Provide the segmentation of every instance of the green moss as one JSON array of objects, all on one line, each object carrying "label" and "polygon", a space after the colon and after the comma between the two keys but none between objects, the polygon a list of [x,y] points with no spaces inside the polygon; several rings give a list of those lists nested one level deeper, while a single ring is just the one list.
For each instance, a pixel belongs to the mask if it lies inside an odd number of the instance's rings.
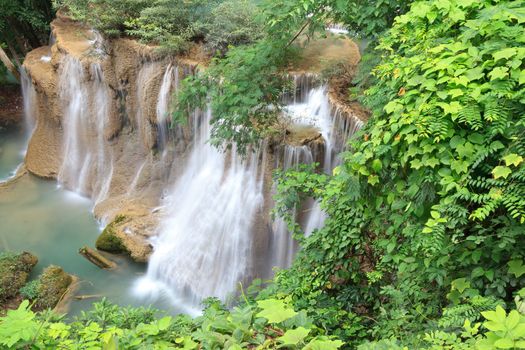
[{"label": "green moss", "polygon": [[21,287],[23,287],[27,280],[29,273],[38,261],[37,257],[28,252],[24,252],[20,254],[10,253],[4,253],[0,254],[0,304],[11,298],[15,297],[18,293]]},{"label": "green moss", "polygon": [[38,294],[35,305],[35,309],[40,310],[51,308],[54,308],[67,292],[68,288],[72,282],[73,278],[60,267],[51,265],[45,269],[39,279],[39,283]]},{"label": "green moss", "polygon": [[115,219],[104,229],[102,233],[98,238],[96,242],[96,247],[97,249],[113,253],[122,253],[127,252],[127,250],[121,239],[116,235],[116,227],[126,219],[126,217],[122,215],[117,215]]}]

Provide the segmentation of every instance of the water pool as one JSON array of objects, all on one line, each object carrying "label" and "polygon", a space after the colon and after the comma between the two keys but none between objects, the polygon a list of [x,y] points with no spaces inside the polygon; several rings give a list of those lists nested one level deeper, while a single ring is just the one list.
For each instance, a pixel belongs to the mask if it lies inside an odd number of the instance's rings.
[{"label": "water pool", "polygon": [[[118,263],[118,268],[110,271],[102,270],[90,263],[78,254],[78,249],[85,245],[92,247],[101,231],[91,212],[92,202],[72,192],[59,188],[55,181],[44,180],[28,174],[6,188],[0,189],[0,251],[28,251],[38,256],[39,262],[32,274],[31,278],[36,278],[44,268],[52,264],[61,266],[66,271],[77,276],[80,280],[78,295],[101,295],[120,305],[144,305],[144,301],[133,295],[133,284],[146,270],[146,265],[134,263],[125,257],[112,255],[112,259]],[[0,179],[6,179],[11,175],[23,159],[25,143],[25,135],[20,130],[0,130]],[[73,300],[69,315],[75,315],[88,308],[96,299],[88,299],[80,301]],[[158,308],[167,305],[157,304]]]}]

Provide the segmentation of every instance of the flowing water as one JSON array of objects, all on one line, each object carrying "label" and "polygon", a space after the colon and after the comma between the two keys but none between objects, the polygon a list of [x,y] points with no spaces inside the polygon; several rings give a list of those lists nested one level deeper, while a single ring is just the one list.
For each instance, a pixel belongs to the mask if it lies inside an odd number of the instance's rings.
[{"label": "flowing water", "polygon": [[161,225],[159,235],[154,242],[154,253],[150,259],[147,277],[138,281],[135,289],[138,295],[153,298],[166,297],[176,304],[188,306],[187,312],[196,313],[201,299],[212,296],[225,300],[229,294],[235,291],[237,283],[248,279],[252,266],[252,227],[255,215],[263,203],[262,184],[262,177],[258,168],[259,154],[254,152],[250,160],[242,162],[235,152],[221,153],[207,142],[210,135],[210,113],[201,113],[196,111],[193,120],[194,132],[193,149],[183,174],[174,185],[164,205],[170,209],[165,221]]},{"label": "flowing water", "polygon": [[[29,251],[38,256],[39,262],[32,274],[31,278],[35,278],[43,269],[51,264],[59,265],[69,273],[74,274],[80,278],[78,295],[97,295],[104,296],[122,305],[139,305],[143,304],[130,293],[131,287],[135,279],[145,272],[144,265],[136,264],[123,257],[111,256],[120,265],[115,271],[100,270],[77,253],[78,249],[85,245],[93,246],[96,239],[100,233],[100,227],[91,214],[92,202],[78,194],[58,188],[55,182],[43,180],[30,175],[26,175],[5,189],[0,189],[0,251]],[[23,132],[15,131],[0,131],[0,177],[7,177],[22,159],[25,145]],[[82,310],[89,308],[94,299],[80,301],[72,301],[70,315],[76,315]]]}]

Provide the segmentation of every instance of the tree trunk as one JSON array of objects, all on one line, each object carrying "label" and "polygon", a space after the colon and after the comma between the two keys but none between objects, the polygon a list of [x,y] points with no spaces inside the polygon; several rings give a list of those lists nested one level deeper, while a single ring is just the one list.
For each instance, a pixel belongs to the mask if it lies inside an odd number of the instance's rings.
[{"label": "tree trunk", "polygon": [[19,83],[20,81],[20,76],[19,72],[16,67],[11,61],[2,48],[1,46],[0,48],[0,60],[7,68],[16,79]]},{"label": "tree trunk", "polygon": [[11,53],[12,61],[17,67],[20,67],[21,65],[21,61],[19,56],[17,52],[15,47],[11,41],[8,37],[6,37],[4,38],[10,53]]},{"label": "tree trunk", "polygon": [[116,267],[116,263],[106,258],[101,254],[95,250],[90,248],[86,246],[83,246],[79,251],[79,253],[92,263],[102,269],[109,269],[114,268]]}]

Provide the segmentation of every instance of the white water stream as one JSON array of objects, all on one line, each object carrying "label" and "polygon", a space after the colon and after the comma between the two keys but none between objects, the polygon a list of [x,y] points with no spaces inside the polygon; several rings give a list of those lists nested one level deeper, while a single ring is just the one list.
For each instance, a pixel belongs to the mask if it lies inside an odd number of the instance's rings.
[{"label": "white water stream", "polygon": [[237,283],[250,277],[252,266],[252,228],[255,216],[263,202],[261,169],[258,168],[259,157],[264,158],[264,154],[253,153],[248,161],[242,161],[233,150],[230,154],[222,153],[208,143],[210,135],[210,113],[195,112],[193,119],[194,133],[193,148],[189,160],[182,175],[173,186],[164,204],[169,213],[160,228],[160,234],[154,242],[154,252],[150,259],[147,277],[137,282],[136,290],[139,295],[155,298],[164,295],[176,301],[197,309],[202,299],[211,296],[225,300],[236,288]]}]

